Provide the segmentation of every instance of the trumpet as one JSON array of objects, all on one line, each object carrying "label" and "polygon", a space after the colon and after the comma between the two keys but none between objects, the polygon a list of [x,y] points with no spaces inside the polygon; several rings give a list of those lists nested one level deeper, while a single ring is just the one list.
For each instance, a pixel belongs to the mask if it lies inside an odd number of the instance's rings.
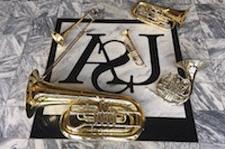
[{"label": "trumpet", "polygon": [[[64,45],[65,39],[67,35],[68,37],[68,33],[74,28],[79,26],[78,25],[86,18],[84,17],[90,16],[91,20],[91,23],[87,24],[89,25],[95,20],[92,16],[97,14],[99,10],[97,9],[91,9],[80,18],[79,21],[76,22],[71,25],[61,33],[55,32],[55,31],[51,33],[51,35],[54,41],[58,44],[62,46]],[[83,30],[85,29],[81,30],[81,33]]]},{"label": "trumpet", "polygon": [[140,135],[143,130],[145,118],[141,107],[132,97],[128,96],[122,96],[113,94],[92,92],[90,91],[83,91],[78,89],[65,87],[61,85],[47,82],[40,78],[38,71],[34,70],[29,77],[27,88],[26,103],[26,109],[27,115],[30,119],[38,108],[56,105],[70,105],[64,112],[61,116],[59,123],[60,129],[62,133],[65,137],[77,139],[96,139],[119,140],[134,140]]},{"label": "trumpet", "polygon": [[172,9],[168,7],[161,6],[154,4],[149,3],[141,1],[140,0],[132,9],[132,15],[138,19],[139,20],[145,23],[150,25],[154,25],[162,28],[169,29],[172,27],[173,29],[177,24],[181,27],[184,23],[186,16],[188,10],[180,10]]},{"label": "trumpet", "polygon": [[129,32],[129,30],[127,29],[123,31],[122,34],[125,38],[124,41],[124,45],[125,43],[126,48],[129,53],[128,55],[130,59],[132,59],[134,61],[136,65],[141,66],[145,65],[144,62],[141,57],[134,45],[133,40],[132,42]]}]

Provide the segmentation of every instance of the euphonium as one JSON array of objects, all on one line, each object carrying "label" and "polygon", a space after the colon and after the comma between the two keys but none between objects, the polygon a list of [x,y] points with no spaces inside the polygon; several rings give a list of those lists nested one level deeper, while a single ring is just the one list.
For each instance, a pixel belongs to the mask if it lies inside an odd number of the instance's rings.
[{"label": "euphonium", "polygon": [[149,3],[141,1],[140,0],[132,9],[132,15],[138,19],[139,20],[147,24],[154,25],[158,26],[162,28],[170,29],[172,24],[172,28],[174,28],[176,25],[177,23],[180,27],[181,26],[185,23],[184,22],[187,12],[187,10],[183,11],[184,10],[178,10],[172,9],[168,7],[161,6],[154,4]]},{"label": "euphonium", "polygon": [[61,131],[66,137],[71,138],[98,139],[115,139],[122,140],[135,139],[142,133],[145,118],[142,110],[139,104],[132,98],[128,96],[123,96],[105,93],[98,93],[87,91],[83,91],[58,85],[44,81],[45,80],[40,79],[38,71],[34,70],[30,76],[29,81],[27,86],[26,107],[27,115],[29,118],[32,117],[36,110],[40,107],[50,106],[55,105],[69,105],[69,107],[61,116],[59,124]]}]

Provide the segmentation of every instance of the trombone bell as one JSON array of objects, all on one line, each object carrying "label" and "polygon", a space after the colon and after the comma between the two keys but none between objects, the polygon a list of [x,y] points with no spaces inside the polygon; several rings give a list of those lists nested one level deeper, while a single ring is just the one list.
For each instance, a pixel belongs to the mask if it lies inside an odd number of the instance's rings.
[{"label": "trombone bell", "polygon": [[56,32],[52,32],[51,35],[54,41],[62,46],[64,45],[64,39],[62,35]]},{"label": "trombone bell", "polygon": [[[93,15],[93,16],[97,14],[98,12],[99,14],[99,10],[97,9],[92,9],[90,10],[86,13],[76,22],[71,25],[61,33],[53,32],[52,31],[51,35],[54,41],[58,44],[62,46],[64,45],[65,39],[68,34],[71,30],[79,25],[85,18],[86,17],[89,15],[92,23],[95,19],[91,16]],[[81,29],[80,33],[81,32],[82,32],[86,29]]]},{"label": "trombone bell", "polygon": [[29,81],[27,86],[26,107],[27,115],[30,119],[35,112],[39,107],[43,107],[55,105],[68,105],[69,107],[61,116],[59,123],[60,129],[62,133],[65,136],[69,138],[88,139],[96,139],[119,140],[134,140],[140,135],[143,130],[145,117],[144,116],[143,111],[139,104],[130,96],[123,96],[112,94],[102,93],[98,93],[87,91],[82,91],[77,89],[71,88],[67,88],[63,86],[47,82],[41,79],[40,78],[37,70],[34,70],[30,76]]}]

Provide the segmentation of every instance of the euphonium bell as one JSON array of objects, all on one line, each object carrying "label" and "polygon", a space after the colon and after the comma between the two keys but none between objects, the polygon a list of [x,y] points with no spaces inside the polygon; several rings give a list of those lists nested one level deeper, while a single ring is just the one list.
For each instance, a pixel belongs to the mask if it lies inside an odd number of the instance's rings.
[{"label": "euphonium bell", "polygon": [[180,10],[172,9],[168,7],[161,6],[154,4],[149,3],[141,1],[140,0],[132,9],[132,15],[138,19],[139,20],[147,24],[154,25],[155,25],[162,28],[169,29],[170,29],[172,25],[172,29],[173,28],[178,24],[180,26],[182,26],[184,23],[185,17],[186,19],[187,10]]},{"label": "euphonium bell", "polygon": [[98,93],[87,91],[83,91],[72,88],[68,88],[61,85],[58,85],[44,81],[45,80],[40,79],[38,71],[34,70],[30,76],[29,81],[27,86],[26,107],[27,115],[30,119],[35,112],[39,107],[43,107],[57,105],[69,105],[69,107],[61,116],[59,124],[61,131],[66,137],[71,138],[96,139],[123,140],[136,139],[141,133],[143,129],[144,123],[145,118],[141,107],[132,97],[128,96],[122,96],[113,94],[103,93]]}]

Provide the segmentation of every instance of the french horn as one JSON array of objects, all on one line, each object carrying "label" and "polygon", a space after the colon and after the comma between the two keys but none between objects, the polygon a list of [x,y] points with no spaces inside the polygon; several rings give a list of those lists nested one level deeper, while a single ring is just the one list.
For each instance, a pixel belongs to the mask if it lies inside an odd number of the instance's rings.
[{"label": "french horn", "polygon": [[187,59],[185,60],[184,60],[177,62],[177,67],[182,69],[184,71],[185,77],[183,77],[177,74],[170,73],[165,75],[161,77],[157,84],[157,94],[167,101],[179,105],[184,103],[190,98],[193,88],[194,81],[197,71],[202,68],[205,67],[205,63],[204,62],[200,60],[195,60]]},{"label": "french horn", "polygon": [[29,77],[27,88],[26,103],[26,111],[29,118],[33,116],[35,112],[38,108],[43,107],[57,105],[68,105],[68,107],[61,116],[59,124],[61,132],[65,137],[77,139],[96,139],[119,140],[133,140],[137,138],[141,133],[143,129],[145,119],[142,108],[140,106],[132,97],[128,96],[122,96],[113,94],[103,93],[97,93],[89,91],[84,91],[77,89],[67,87],[54,83],[47,82],[40,78],[38,71],[34,70]]},{"label": "french horn", "polygon": [[140,0],[132,9],[132,15],[139,20],[147,24],[152,25],[158,26],[158,27],[166,29],[174,28],[177,25],[182,26],[184,23],[186,16],[188,10],[180,10],[172,9],[168,7],[161,6],[154,4],[141,1]]}]

